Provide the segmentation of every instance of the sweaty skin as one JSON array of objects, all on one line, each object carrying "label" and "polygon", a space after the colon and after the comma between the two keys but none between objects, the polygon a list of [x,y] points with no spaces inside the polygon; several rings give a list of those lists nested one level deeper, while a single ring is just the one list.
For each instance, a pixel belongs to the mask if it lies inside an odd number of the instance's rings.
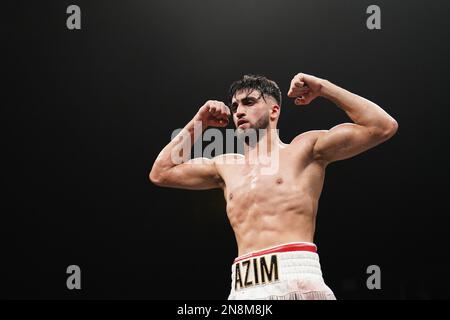
[{"label": "sweaty skin", "polygon": [[[280,244],[291,242],[314,242],[315,223],[320,195],[323,187],[326,166],[332,162],[348,158],[367,150],[394,136],[398,126],[396,121],[376,104],[341,88],[326,80],[304,74],[298,74],[292,79],[288,96],[295,99],[295,105],[307,105],[317,97],[321,96],[333,102],[352,119],[354,123],[344,123],[327,130],[308,131],[297,136],[288,144],[283,143],[275,132],[280,114],[280,108],[275,99],[269,96],[262,96],[258,90],[242,90],[237,92],[229,109],[223,102],[211,100],[206,102],[178,136],[163,149],[156,160],[149,175],[151,181],[160,186],[200,190],[218,188],[223,190],[226,201],[226,212],[236,238],[239,255]],[[210,126],[226,126],[231,113],[238,133],[245,133],[249,128],[258,129],[267,129],[268,133],[254,145],[244,147],[244,154],[225,154],[212,159],[198,158],[179,164],[174,163],[171,156],[173,152],[185,157],[179,147],[181,143],[194,143],[194,122],[200,123],[203,131]],[[264,156],[271,155],[271,161],[277,161],[277,170],[271,174],[263,173],[267,163],[262,164],[251,160],[257,159],[263,144],[267,151]]]},{"label": "sweaty skin", "polygon": [[298,139],[297,143],[285,144],[280,142],[279,159],[279,168],[276,174],[261,174],[261,164],[238,164],[234,165],[220,164],[216,165],[218,171],[223,180],[221,184],[227,204],[226,210],[231,225],[234,231],[238,246],[239,255],[278,244],[299,241],[313,242],[318,202],[324,181],[325,165],[312,160],[311,156],[314,138],[314,134],[310,134]]}]

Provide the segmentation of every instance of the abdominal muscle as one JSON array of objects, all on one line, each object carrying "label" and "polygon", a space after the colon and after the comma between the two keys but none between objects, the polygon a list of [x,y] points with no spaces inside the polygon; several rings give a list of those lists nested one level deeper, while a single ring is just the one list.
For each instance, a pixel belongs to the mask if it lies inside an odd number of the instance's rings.
[{"label": "abdominal muscle", "polygon": [[315,221],[317,210],[318,196],[310,193],[291,181],[286,181],[282,178],[274,176],[275,177],[267,177],[258,183],[250,184],[245,183],[245,177],[242,178],[242,183],[227,191],[227,214],[231,225],[234,231],[238,247],[238,256],[280,244],[294,242],[314,242]]}]

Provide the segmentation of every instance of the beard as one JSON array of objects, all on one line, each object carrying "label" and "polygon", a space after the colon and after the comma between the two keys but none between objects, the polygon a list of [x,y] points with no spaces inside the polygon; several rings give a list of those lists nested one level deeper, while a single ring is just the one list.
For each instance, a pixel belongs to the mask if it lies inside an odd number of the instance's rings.
[{"label": "beard", "polygon": [[245,144],[249,144],[249,136],[252,135],[256,135],[256,141],[254,142],[258,142],[267,132],[266,132],[269,126],[270,119],[269,115],[269,111],[268,113],[263,114],[256,122],[255,124],[249,124],[249,127],[245,129],[237,128],[235,132],[236,135],[239,140],[243,140],[244,139]]}]

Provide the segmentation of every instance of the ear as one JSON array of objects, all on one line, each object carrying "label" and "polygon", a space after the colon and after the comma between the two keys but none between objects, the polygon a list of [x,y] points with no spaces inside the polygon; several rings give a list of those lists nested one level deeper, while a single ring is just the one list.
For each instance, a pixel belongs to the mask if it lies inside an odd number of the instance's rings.
[{"label": "ear", "polygon": [[280,114],[281,109],[279,105],[275,104],[273,106],[272,104],[270,111],[270,115],[269,115],[271,120],[274,120],[278,118]]}]

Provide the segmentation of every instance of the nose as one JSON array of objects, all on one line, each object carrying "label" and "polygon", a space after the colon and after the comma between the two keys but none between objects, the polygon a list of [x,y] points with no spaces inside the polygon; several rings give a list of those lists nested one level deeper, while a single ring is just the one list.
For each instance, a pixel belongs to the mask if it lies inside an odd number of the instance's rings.
[{"label": "nose", "polygon": [[237,118],[239,119],[245,116],[245,111],[244,113],[245,109],[244,106],[241,104],[240,103],[237,107],[236,112],[236,114],[235,112]]}]

